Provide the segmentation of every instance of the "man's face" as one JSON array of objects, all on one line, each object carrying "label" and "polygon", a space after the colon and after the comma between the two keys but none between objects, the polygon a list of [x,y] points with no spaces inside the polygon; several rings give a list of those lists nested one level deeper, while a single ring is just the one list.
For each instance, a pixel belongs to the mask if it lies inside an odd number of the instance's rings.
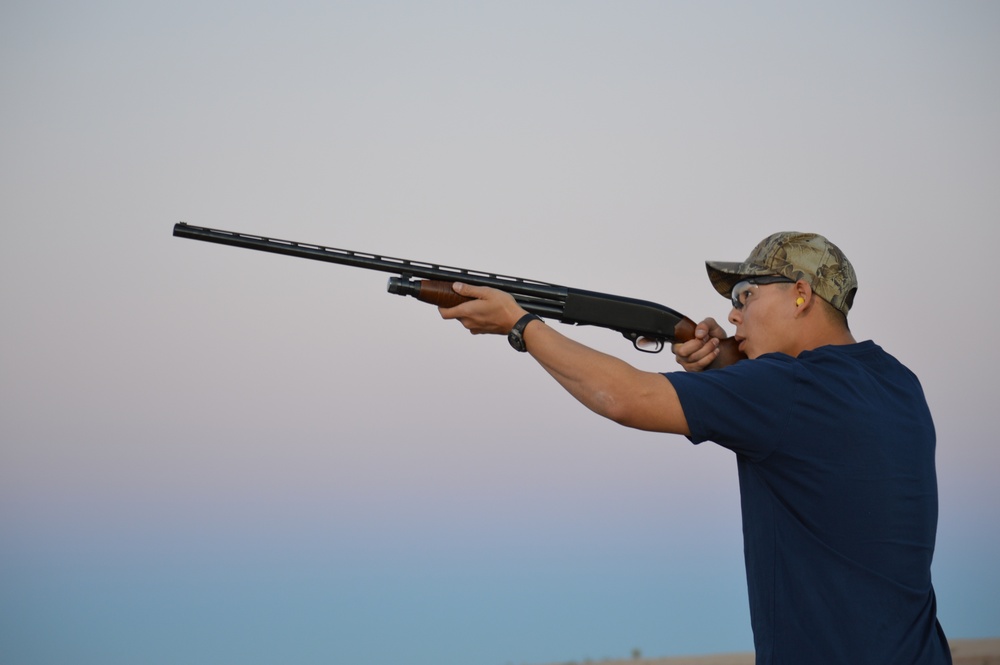
[{"label": "man's face", "polygon": [[790,342],[791,330],[790,324],[795,310],[792,284],[786,283],[754,284],[749,282],[742,282],[734,288],[733,296],[734,306],[729,315],[729,321],[736,326],[735,338],[740,342],[740,350],[750,358],[755,358],[766,353],[784,351],[791,348]]}]

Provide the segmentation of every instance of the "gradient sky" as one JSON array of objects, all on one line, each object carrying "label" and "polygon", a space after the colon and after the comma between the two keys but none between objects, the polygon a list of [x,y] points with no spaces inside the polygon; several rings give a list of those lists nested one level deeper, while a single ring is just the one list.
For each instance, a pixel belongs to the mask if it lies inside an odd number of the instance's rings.
[{"label": "gradient sky", "polygon": [[[941,623],[951,637],[1000,636],[1000,494],[995,382],[1000,365],[995,275],[1000,211],[1000,4],[981,2],[189,2],[16,2],[0,7],[0,651],[18,665],[321,664],[498,665],[625,657],[636,647],[649,656],[751,650],[734,459],[716,446],[623,429],[588,413],[501,338],[475,338],[425,305],[385,294],[385,275],[171,238],[175,221],[510,274],[661,302],[697,318],[728,313],[704,276],[704,259],[741,260],[760,239],[777,230],[818,231],[839,244],[856,265],[861,285],[851,320],[857,338],[876,340],[919,374],[936,420],[941,514],[934,571]],[[573,337],[648,369],[673,370],[672,358],[641,355],[608,330],[566,329]]]}]

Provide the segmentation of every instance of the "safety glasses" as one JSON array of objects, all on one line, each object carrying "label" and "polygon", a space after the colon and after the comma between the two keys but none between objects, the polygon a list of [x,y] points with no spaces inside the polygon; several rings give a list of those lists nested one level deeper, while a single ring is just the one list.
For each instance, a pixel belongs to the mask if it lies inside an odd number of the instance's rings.
[{"label": "safety glasses", "polygon": [[749,297],[756,292],[758,286],[777,283],[794,283],[794,280],[780,276],[762,276],[745,279],[739,282],[733,287],[731,294],[732,306],[739,311],[743,309]]}]

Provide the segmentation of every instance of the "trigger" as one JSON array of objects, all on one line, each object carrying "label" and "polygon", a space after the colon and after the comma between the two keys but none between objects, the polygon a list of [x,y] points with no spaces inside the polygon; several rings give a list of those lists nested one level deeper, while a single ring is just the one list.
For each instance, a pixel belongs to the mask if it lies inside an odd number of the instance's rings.
[{"label": "trigger", "polygon": [[659,353],[664,347],[664,341],[660,339],[637,336],[633,340],[633,345],[637,350],[648,353]]}]

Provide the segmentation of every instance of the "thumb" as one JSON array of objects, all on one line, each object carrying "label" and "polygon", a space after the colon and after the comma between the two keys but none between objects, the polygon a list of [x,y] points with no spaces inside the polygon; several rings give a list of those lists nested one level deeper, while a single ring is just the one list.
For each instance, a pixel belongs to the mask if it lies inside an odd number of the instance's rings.
[{"label": "thumb", "polygon": [[486,295],[487,288],[478,286],[471,285],[460,282],[455,282],[452,287],[455,292],[466,297],[480,299]]}]

